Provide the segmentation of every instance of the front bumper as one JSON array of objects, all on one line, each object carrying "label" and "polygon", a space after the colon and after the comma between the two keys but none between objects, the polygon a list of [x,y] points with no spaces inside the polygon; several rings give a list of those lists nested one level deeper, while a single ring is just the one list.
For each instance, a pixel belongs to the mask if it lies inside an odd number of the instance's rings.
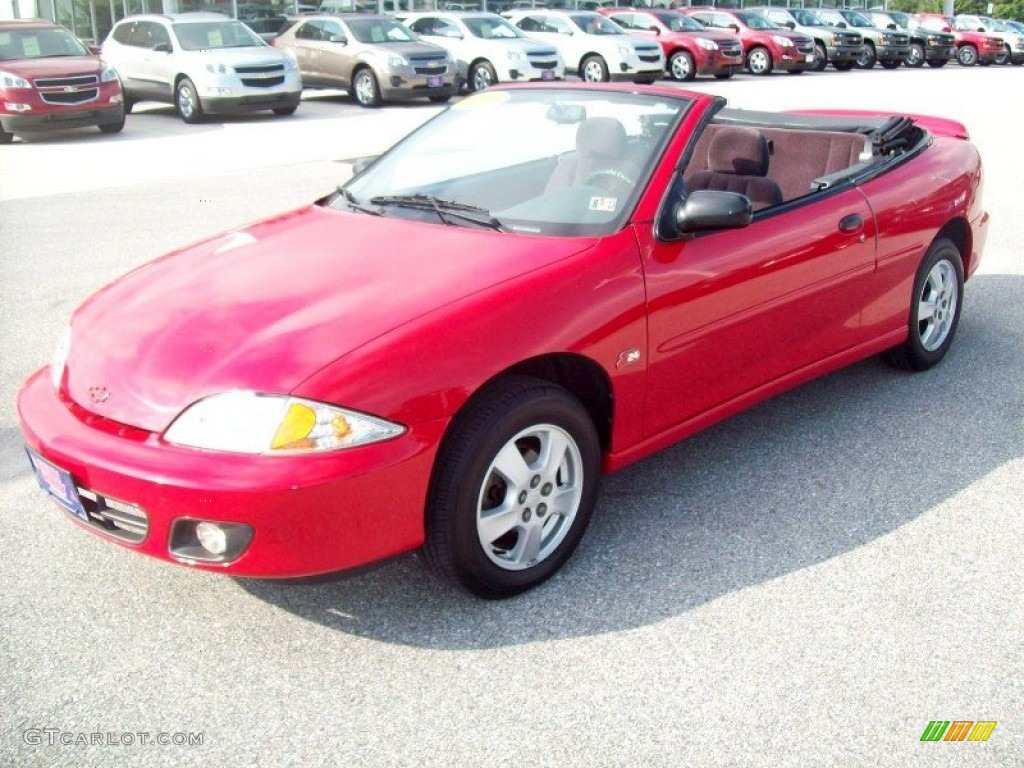
[{"label": "front bumper", "polygon": [[456,95],[458,91],[458,85],[453,73],[448,73],[442,76],[442,83],[438,86],[428,86],[428,76],[389,75],[379,78],[379,84],[382,98],[386,101],[433,97],[441,98]]},{"label": "front bumper", "polygon": [[301,91],[261,92],[254,89],[252,93],[246,93],[242,95],[222,96],[208,96],[204,95],[200,97],[203,111],[209,114],[234,114],[265,110],[297,107],[301,99]]},{"label": "front bumper", "polygon": [[123,104],[110,107],[95,107],[83,109],[65,109],[44,114],[0,114],[0,126],[5,131],[12,134],[38,132],[115,124],[124,120]]},{"label": "front bumper", "polygon": [[815,64],[815,55],[812,53],[803,53],[789,49],[784,49],[781,53],[774,57],[773,65],[775,69],[786,71],[796,71],[807,70],[813,68]]},{"label": "front bumper", "polygon": [[828,63],[854,63],[863,52],[863,45],[857,45],[855,46],[828,46],[826,49]]},{"label": "front bumper", "polygon": [[[196,450],[165,443],[159,436],[97,418],[55,393],[46,367],[28,380],[17,398],[24,439],[31,450],[71,474],[77,485],[93,493],[143,510],[147,524],[143,539],[135,543],[105,534],[67,514],[81,526],[102,537],[153,557],[240,576],[267,578],[308,576],[354,567],[419,547],[424,539],[424,505],[436,448],[446,423],[438,421],[412,427],[399,438],[360,448],[316,455],[269,457]],[[169,548],[175,522],[190,520],[245,524],[253,528],[252,540],[239,558],[228,564],[194,562],[173,555]]]},{"label": "front bumper", "polygon": [[876,54],[877,60],[881,62],[886,61],[905,61],[908,57],[910,53],[910,46],[890,46],[878,45],[876,49]]},{"label": "front bumper", "polygon": [[732,56],[724,55],[720,50],[708,51],[698,49],[699,53],[696,59],[696,74],[703,75],[733,74],[741,72],[744,64],[742,53]]},{"label": "front bumper", "polygon": [[948,46],[931,46],[925,47],[925,61],[947,61],[956,59],[957,55],[956,45]]}]

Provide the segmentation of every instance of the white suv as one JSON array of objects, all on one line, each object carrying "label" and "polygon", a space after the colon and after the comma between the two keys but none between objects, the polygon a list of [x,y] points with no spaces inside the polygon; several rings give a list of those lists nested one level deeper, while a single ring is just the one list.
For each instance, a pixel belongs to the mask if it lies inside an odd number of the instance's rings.
[{"label": "white suv", "polygon": [[554,46],[527,39],[522,32],[496,14],[480,12],[420,12],[401,15],[403,22],[423,39],[446,49],[457,63],[460,78],[471,91],[482,90],[498,82],[519,82],[541,80],[560,80],[564,78],[565,65]]},{"label": "white suv", "polygon": [[155,100],[174,104],[180,117],[187,123],[201,122],[205,114],[269,110],[279,115],[291,115],[301,99],[302,85],[297,65],[291,57],[269,46],[241,22],[217,13],[183,13],[179,14],[129,16],[118,22],[102,45],[102,58],[116,69],[122,81],[126,113],[136,101]]},{"label": "white suv", "polygon": [[652,83],[663,76],[665,69],[665,58],[661,47],[657,42],[628,34],[608,18],[596,13],[587,11],[557,11],[536,9],[512,11],[504,15],[528,37],[554,46],[566,62],[566,70],[588,82],[625,81]]}]

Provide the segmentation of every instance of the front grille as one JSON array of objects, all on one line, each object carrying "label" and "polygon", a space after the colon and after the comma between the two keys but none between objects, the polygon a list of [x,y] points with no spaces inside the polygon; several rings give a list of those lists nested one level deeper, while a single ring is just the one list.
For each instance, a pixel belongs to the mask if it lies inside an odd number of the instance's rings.
[{"label": "front grille", "polygon": [[998,40],[993,40],[989,39],[991,40],[986,40],[985,45],[986,49],[993,51],[998,52],[1003,50],[1003,44]]},{"label": "front grille", "polygon": [[723,55],[731,57],[738,57],[741,55],[742,51],[741,45],[737,42],[727,42],[723,43],[719,43],[719,48]]},{"label": "front grille", "polygon": [[280,85],[286,80],[283,75],[273,77],[256,79],[250,78],[241,78],[242,84],[248,87],[272,87]]},{"label": "front grille", "polygon": [[71,91],[40,91],[40,98],[46,103],[54,105],[73,105],[85,103],[96,99],[98,95],[98,88],[87,88],[87,89]]},{"label": "front grille", "polygon": [[271,65],[252,66],[242,67],[235,67],[235,72],[240,75],[247,74],[267,74],[282,73],[284,69],[283,65],[277,64]]},{"label": "front grille", "polygon": [[841,34],[837,35],[840,45],[852,45],[854,46],[862,44],[862,38],[860,34]]},{"label": "front grille", "polygon": [[902,34],[888,34],[884,36],[884,44],[892,46],[904,46],[909,45],[909,36]]},{"label": "front grille", "polygon": [[417,57],[410,57],[410,63],[415,73],[421,75],[443,75],[447,70],[447,63],[445,57],[429,56],[421,56]]},{"label": "front grille", "polygon": [[[88,517],[85,522],[94,529],[118,539],[135,544],[143,542],[148,534],[148,517],[144,510],[136,506],[105,497],[89,489],[78,486],[77,488],[80,499]],[[75,519],[82,520],[76,515]]]},{"label": "front grille", "polygon": [[809,55],[815,53],[815,45],[811,39],[800,38],[793,41],[797,51],[802,54]]},{"label": "front grille", "polygon": [[87,86],[94,86],[98,84],[98,77],[95,75],[84,75],[82,76],[74,76],[55,78],[43,78],[34,80],[34,85],[38,88],[65,87],[70,86],[74,87]]},{"label": "front grille", "polygon": [[546,61],[530,58],[529,60],[532,67],[538,69],[555,69],[557,65],[557,60],[550,60]]},{"label": "front grille", "polygon": [[659,61],[661,57],[657,54],[645,53],[638,53],[638,59],[644,62],[651,63],[655,63]]}]

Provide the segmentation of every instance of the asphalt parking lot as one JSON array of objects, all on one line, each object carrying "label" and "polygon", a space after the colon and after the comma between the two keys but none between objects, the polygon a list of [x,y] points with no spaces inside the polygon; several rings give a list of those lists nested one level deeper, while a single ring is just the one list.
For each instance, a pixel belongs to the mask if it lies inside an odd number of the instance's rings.
[{"label": "asphalt parking lot", "polygon": [[[60,329],[76,304],[112,278],[177,246],[317,198],[348,176],[351,159],[378,152],[438,109],[413,103],[368,112],[331,93],[311,97],[291,119],[252,116],[188,127],[162,107],[144,107],[117,137],[86,130],[0,147],[0,497],[3,501],[0,547],[0,765],[501,766],[793,766],[1024,765],[1024,251],[1024,157],[1019,148],[1024,67],[952,67],[698,81],[693,87],[726,95],[732,105],[760,109],[851,107],[941,114],[966,123],[986,162],[985,200],[993,221],[981,270],[968,285],[958,338],[944,364],[922,375],[901,374],[872,359],[770,401],[607,479],[592,526],[569,566],[543,587],[513,600],[489,604],[462,596],[426,574],[412,554],[330,582],[298,584],[234,580],[146,559],[81,532],[38,490],[23,452],[13,400],[22,380],[48,361]],[[922,731],[933,720],[997,720],[985,743],[921,743]]]}]

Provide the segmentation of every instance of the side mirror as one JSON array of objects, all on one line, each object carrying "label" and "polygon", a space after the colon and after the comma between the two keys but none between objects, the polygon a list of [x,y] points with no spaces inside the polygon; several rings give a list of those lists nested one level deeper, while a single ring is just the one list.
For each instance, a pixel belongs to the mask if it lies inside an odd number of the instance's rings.
[{"label": "side mirror", "polygon": [[896,24],[895,23],[891,23],[887,25],[887,28],[891,30],[898,30],[898,28]]},{"label": "side mirror", "polygon": [[846,22],[844,21],[840,21],[835,25],[839,28],[846,29],[848,26]]},{"label": "side mirror", "polygon": [[795,30],[796,25],[795,22],[791,21],[787,21],[782,25],[784,26],[791,30]]},{"label": "side mirror", "polygon": [[721,229],[732,229],[745,227],[751,223],[753,210],[751,200],[743,195],[732,192],[709,190],[696,190],[675,205],[673,220],[675,232],[671,233],[677,237],[698,232]]},{"label": "side mirror", "polygon": [[327,37],[327,42],[334,43],[342,44],[343,45],[347,44],[347,38],[341,35],[332,34]]},{"label": "side mirror", "polygon": [[737,24],[733,23],[728,25],[728,28],[734,32],[734,33],[739,34],[740,30],[739,26]]},{"label": "side mirror", "polygon": [[985,28],[983,27],[978,27],[976,31],[980,33],[982,33],[986,32]]},{"label": "side mirror", "polygon": [[653,25],[649,27],[649,31],[653,32],[656,36],[661,34],[661,29],[657,26]]},{"label": "side mirror", "polygon": [[155,44],[152,49],[154,52],[171,53],[172,49],[170,43],[163,42]]}]

